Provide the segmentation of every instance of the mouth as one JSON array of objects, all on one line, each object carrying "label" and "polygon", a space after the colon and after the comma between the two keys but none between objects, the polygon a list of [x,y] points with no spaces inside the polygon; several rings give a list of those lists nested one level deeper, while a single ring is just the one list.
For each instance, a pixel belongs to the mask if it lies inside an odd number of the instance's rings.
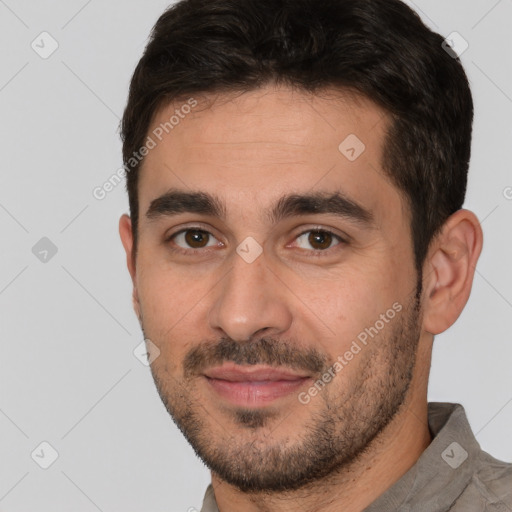
[{"label": "mouth", "polygon": [[288,369],[272,367],[264,365],[244,366],[227,363],[221,366],[209,369],[203,374],[210,389],[218,396],[235,405],[249,407],[264,406],[278,399],[296,392],[313,378],[307,374],[298,372]]}]

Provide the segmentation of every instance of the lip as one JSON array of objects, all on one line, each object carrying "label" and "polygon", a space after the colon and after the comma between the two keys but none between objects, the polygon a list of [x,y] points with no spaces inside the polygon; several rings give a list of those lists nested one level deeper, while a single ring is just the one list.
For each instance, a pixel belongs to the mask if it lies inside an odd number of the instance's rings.
[{"label": "lip", "polygon": [[250,407],[263,406],[297,391],[312,377],[303,373],[298,373],[288,369],[271,367],[263,365],[241,366],[232,363],[209,369],[203,373],[210,388],[219,396],[235,405]]}]

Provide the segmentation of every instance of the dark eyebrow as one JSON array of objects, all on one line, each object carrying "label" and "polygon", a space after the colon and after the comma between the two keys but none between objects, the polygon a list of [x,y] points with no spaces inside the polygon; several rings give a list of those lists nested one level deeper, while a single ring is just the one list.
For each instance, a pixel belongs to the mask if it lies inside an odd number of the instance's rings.
[{"label": "dark eyebrow", "polygon": [[281,197],[269,215],[271,222],[276,223],[285,218],[303,215],[316,214],[332,214],[352,220],[363,225],[369,226],[374,222],[374,217],[372,212],[339,192],[328,194],[324,192],[303,195],[301,194],[294,194]]},{"label": "dark eyebrow", "polygon": [[[374,218],[373,213],[339,192],[331,194],[318,192],[311,194],[293,194],[281,197],[268,215],[270,222],[275,224],[284,219],[297,216],[315,214],[332,214],[346,218],[367,226],[372,225]],[[171,190],[152,201],[146,213],[146,217],[151,220],[164,216],[170,216],[182,213],[195,213],[225,219],[226,215],[226,208],[220,199],[210,194],[202,192],[186,192],[178,190]]]},{"label": "dark eyebrow", "polygon": [[146,213],[147,218],[152,220],[162,216],[170,216],[188,212],[221,218],[225,218],[225,208],[221,201],[217,198],[209,194],[201,192],[185,192],[177,190],[171,190],[165,194],[152,201]]}]

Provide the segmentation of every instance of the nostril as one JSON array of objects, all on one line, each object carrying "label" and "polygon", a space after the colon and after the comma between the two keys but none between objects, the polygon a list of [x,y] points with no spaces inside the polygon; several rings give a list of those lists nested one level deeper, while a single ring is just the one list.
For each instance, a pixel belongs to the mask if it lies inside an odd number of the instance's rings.
[{"label": "nostril", "polygon": [[253,337],[260,336],[263,334],[264,334],[271,328],[269,327],[265,327],[256,331],[253,335]]}]

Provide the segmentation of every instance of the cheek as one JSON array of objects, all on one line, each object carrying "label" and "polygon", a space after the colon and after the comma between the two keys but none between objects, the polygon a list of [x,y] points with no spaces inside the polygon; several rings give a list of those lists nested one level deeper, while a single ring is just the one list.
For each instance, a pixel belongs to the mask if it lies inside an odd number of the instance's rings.
[{"label": "cheek", "polygon": [[137,285],[139,297],[146,315],[150,315],[156,319],[167,318],[168,323],[173,317],[178,317],[199,292],[203,281],[190,273],[170,264],[160,248],[139,251],[137,269]]},{"label": "cheek", "polygon": [[138,274],[137,284],[139,300],[142,312],[144,328],[148,337],[152,336],[161,343],[170,339],[183,338],[183,333],[190,329],[190,325],[200,309],[202,299],[205,295],[205,286],[202,279],[192,279],[172,269],[153,264],[144,265],[141,261],[141,270]]},{"label": "cheek", "polygon": [[[376,322],[379,335],[387,332],[391,323],[388,317],[382,320],[381,315],[386,316],[386,312],[393,308],[393,304],[400,301],[401,294],[394,274],[387,274],[383,268],[371,268],[367,266],[363,269],[345,269],[341,272],[332,273],[328,278],[313,281],[296,278],[289,286],[301,301],[296,301],[297,309],[295,313],[297,334],[308,342],[320,346],[333,359],[344,354],[358,338],[364,340],[368,329],[374,330]],[[390,317],[394,315],[392,310]]]},{"label": "cheek", "polygon": [[161,371],[176,375],[181,372],[178,366],[190,349],[198,343],[211,338],[212,334],[208,329],[208,314],[211,308],[212,292],[219,280],[219,273],[214,271],[198,272],[197,269],[172,266],[167,262],[151,258],[151,251],[147,251],[139,260],[137,275],[137,286],[145,335],[158,346],[160,353],[156,368],[162,367]]}]

